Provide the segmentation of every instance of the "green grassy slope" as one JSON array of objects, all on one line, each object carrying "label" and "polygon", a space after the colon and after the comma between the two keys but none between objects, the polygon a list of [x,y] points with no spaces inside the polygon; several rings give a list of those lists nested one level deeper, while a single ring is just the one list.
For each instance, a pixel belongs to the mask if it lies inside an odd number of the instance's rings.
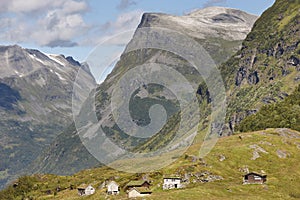
[{"label": "green grassy slope", "polygon": [[[26,197],[30,199],[60,199],[64,200],[83,199],[126,199],[126,193],[122,190],[120,195],[116,197],[107,197],[104,189],[98,188],[105,180],[114,179],[120,184],[122,188],[131,180],[139,179],[145,175],[151,180],[153,194],[149,197],[144,199],[239,199],[243,198],[250,199],[294,199],[300,197],[300,174],[298,165],[300,160],[300,133],[287,129],[268,129],[263,131],[253,132],[221,138],[216,146],[205,159],[200,160],[195,157],[200,147],[201,143],[197,143],[190,148],[185,155],[181,157],[174,163],[158,171],[145,174],[129,174],[110,169],[106,167],[92,169],[83,171],[71,176],[37,175],[28,177],[24,177],[19,180],[19,185],[14,188],[11,186],[0,193],[0,199],[21,199]],[[184,189],[165,191],[161,189],[163,176],[172,174],[185,175],[189,176],[189,182]],[[267,182],[263,185],[242,185],[242,177],[247,167],[251,171],[264,171],[267,175]],[[94,195],[87,197],[78,197],[76,189],[71,190],[82,183],[91,184],[98,190]],[[200,180],[206,180],[209,174],[213,177],[222,177],[222,180],[217,180],[205,183]],[[253,158],[255,154],[260,156],[254,160]],[[219,161],[222,156],[225,160]]]}]

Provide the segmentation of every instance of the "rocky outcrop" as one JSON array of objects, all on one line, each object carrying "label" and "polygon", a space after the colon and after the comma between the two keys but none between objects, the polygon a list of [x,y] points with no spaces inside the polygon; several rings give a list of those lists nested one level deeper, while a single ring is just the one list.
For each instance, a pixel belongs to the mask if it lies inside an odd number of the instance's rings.
[{"label": "rocky outcrop", "polygon": [[276,152],[278,157],[281,158],[285,159],[286,158],[290,156],[290,155],[287,151],[283,150],[277,150]]},{"label": "rocky outcrop", "polygon": [[248,82],[250,85],[255,84],[257,84],[259,82],[259,78],[258,73],[257,71],[254,72],[249,74],[248,78]]},{"label": "rocky outcrop", "polygon": [[249,148],[254,149],[253,151],[253,155],[251,159],[251,160],[255,160],[259,158],[260,156],[259,152],[260,153],[268,154],[268,152],[264,149],[256,144],[252,145],[250,145]]},{"label": "rocky outcrop", "polygon": [[201,172],[197,172],[192,174],[191,177],[193,177],[193,178],[192,182],[195,183],[199,183],[197,182],[203,183],[212,182],[220,180],[223,180],[223,177],[218,175],[215,175],[208,171],[205,171]]},{"label": "rocky outcrop", "polygon": [[222,162],[227,159],[226,158],[224,155],[223,155],[219,155],[219,161]]},{"label": "rocky outcrop", "polygon": [[293,66],[297,66],[300,65],[300,59],[297,57],[293,55],[289,58],[289,59],[287,63]]}]

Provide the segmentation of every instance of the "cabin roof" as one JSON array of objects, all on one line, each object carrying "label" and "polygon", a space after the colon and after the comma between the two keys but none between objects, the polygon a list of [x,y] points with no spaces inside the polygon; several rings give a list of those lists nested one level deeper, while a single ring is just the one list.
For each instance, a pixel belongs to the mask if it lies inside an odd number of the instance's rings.
[{"label": "cabin roof", "polygon": [[165,179],[180,179],[181,181],[181,177],[175,176],[169,176],[167,177],[162,178]]},{"label": "cabin roof", "polygon": [[254,175],[261,176],[262,177],[266,177],[267,175],[263,173],[254,172],[250,172],[246,174],[243,176],[248,176],[253,174]]},{"label": "cabin roof", "polygon": [[150,189],[143,187],[134,187],[130,189],[129,192],[133,190],[135,190],[141,194],[149,193],[153,193],[152,192]]},{"label": "cabin roof", "polygon": [[114,181],[110,181],[110,183],[109,181],[107,185],[114,184],[118,186],[120,185],[118,184]]},{"label": "cabin roof", "polygon": [[136,186],[143,185],[145,182],[149,184],[149,182],[148,181],[140,180],[133,180],[135,181],[131,181],[125,185],[128,187],[132,186]]},{"label": "cabin roof", "polygon": [[86,184],[82,184],[78,186],[77,189],[85,189],[89,186],[91,185]]}]

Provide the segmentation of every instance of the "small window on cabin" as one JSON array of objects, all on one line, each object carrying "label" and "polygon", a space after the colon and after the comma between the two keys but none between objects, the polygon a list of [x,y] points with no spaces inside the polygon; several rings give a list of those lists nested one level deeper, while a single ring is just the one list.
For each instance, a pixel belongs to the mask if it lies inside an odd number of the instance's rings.
[{"label": "small window on cabin", "polygon": [[259,176],[254,176],[254,180],[261,180],[261,177]]}]

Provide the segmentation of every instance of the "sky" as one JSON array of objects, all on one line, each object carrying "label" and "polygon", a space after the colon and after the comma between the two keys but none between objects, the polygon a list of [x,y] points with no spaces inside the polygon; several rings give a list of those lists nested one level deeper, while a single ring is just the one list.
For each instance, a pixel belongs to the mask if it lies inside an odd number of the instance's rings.
[{"label": "sky", "polygon": [[[194,10],[212,6],[221,6],[239,9],[255,15],[261,15],[261,13],[273,4],[275,0],[176,0],[25,0],[0,0],[0,45],[10,45],[17,44],[25,48],[30,48],[37,49],[45,53],[56,54],[63,54],[66,56],[72,56],[80,62],[84,62],[94,48],[109,38],[113,36],[129,30],[133,31],[137,27],[144,12],[160,12],[175,15],[184,15]],[[125,46],[130,37],[118,42],[120,46]]]}]

